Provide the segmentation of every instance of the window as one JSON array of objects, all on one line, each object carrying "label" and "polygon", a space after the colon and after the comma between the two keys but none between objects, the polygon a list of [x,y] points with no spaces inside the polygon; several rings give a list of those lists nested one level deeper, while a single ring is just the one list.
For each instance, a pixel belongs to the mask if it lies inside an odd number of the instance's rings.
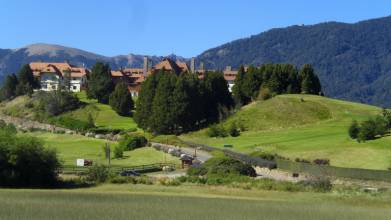
[{"label": "window", "polygon": [[72,86],[73,91],[74,90],[77,90],[77,86]]}]

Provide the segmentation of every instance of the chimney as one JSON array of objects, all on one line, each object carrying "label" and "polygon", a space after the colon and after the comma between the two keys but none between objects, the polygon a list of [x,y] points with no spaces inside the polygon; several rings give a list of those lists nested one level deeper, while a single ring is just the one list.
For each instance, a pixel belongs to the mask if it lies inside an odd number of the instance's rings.
[{"label": "chimney", "polygon": [[190,67],[190,71],[193,73],[195,73],[195,57],[192,57],[191,60]]},{"label": "chimney", "polygon": [[231,71],[232,69],[232,67],[230,66],[226,66],[226,70],[225,68],[226,71]]},{"label": "chimney", "polygon": [[148,66],[149,61],[147,56],[144,56],[143,68],[143,72],[144,76],[146,76],[148,72],[149,68],[149,64]]}]

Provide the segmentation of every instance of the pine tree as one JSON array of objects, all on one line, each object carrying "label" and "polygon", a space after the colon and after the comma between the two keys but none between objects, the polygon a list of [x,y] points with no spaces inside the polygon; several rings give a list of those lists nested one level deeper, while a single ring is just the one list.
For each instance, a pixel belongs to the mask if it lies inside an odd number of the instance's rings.
[{"label": "pine tree", "polygon": [[238,72],[234,81],[234,85],[232,89],[233,96],[236,104],[239,106],[247,104],[249,101],[247,97],[245,95],[243,89],[243,84],[245,76],[245,71],[243,66],[240,66]]},{"label": "pine tree", "polygon": [[132,97],[129,91],[126,83],[122,82],[116,85],[115,89],[111,94],[109,98],[109,104],[112,108],[118,114],[122,116],[129,116],[134,107],[134,105]]},{"label": "pine tree", "polygon": [[152,111],[152,124],[151,129],[154,133],[161,134],[170,134],[174,133],[175,129],[175,123],[176,121],[174,112],[173,95],[177,79],[177,75],[170,73],[165,73],[160,77],[158,85],[155,96],[153,100]]},{"label": "pine tree", "polygon": [[16,87],[16,95],[20,95],[31,94],[33,93],[33,89],[38,88],[39,88],[39,84],[35,78],[34,79],[33,73],[29,65],[27,64],[25,65],[23,65],[19,71],[17,76],[18,84]]},{"label": "pine tree", "polygon": [[307,94],[314,94],[319,95],[321,92],[321,85],[319,79],[315,74],[313,69],[311,65],[309,64],[305,64],[302,68],[300,72],[301,86],[301,92]]},{"label": "pine tree", "polygon": [[141,84],[141,88],[139,94],[136,104],[136,111],[134,117],[135,120],[139,127],[145,130],[150,131],[152,126],[152,106],[154,98],[156,93],[156,89],[158,85],[158,82],[160,77],[163,73],[159,72],[161,73],[155,73],[147,77],[145,81]]},{"label": "pine tree", "polygon": [[107,104],[109,100],[109,96],[112,92],[114,89],[114,83],[112,82],[111,75],[111,71],[109,65],[101,62],[97,62],[93,67],[90,75],[87,81],[87,97],[90,98],[94,98],[98,100],[98,102]]},{"label": "pine tree", "polygon": [[7,76],[5,81],[1,90],[1,99],[4,100],[12,99],[16,94],[16,89],[18,82],[17,78],[15,74],[12,74]]},{"label": "pine tree", "polygon": [[250,66],[247,71],[244,77],[244,79],[242,85],[243,95],[244,93],[246,103],[243,104],[245,104],[249,103],[252,100],[256,99],[257,96],[261,85],[262,85],[262,74],[258,69],[253,66]]}]

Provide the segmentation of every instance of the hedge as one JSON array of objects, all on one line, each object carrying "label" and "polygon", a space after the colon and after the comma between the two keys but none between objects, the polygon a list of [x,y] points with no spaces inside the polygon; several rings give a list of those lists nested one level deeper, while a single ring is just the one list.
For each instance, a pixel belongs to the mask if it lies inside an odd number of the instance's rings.
[{"label": "hedge", "polygon": [[374,170],[354,168],[347,168],[330,166],[296,162],[282,159],[276,159],[278,169],[280,169],[300,173],[307,173],[314,176],[333,176],[343,178],[359,179],[368,180],[384,181],[391,182],[391,171],[383,170]]}]

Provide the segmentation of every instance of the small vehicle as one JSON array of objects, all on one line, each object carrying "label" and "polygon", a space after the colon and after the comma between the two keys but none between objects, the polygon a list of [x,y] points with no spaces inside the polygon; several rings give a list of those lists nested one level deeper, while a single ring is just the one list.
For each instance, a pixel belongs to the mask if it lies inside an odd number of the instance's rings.
[{"label": "small vehicle", "polygon": [[120,176],[140,176],[140,174],[132,170],[125,170],[121,172],[120,171]]}]

